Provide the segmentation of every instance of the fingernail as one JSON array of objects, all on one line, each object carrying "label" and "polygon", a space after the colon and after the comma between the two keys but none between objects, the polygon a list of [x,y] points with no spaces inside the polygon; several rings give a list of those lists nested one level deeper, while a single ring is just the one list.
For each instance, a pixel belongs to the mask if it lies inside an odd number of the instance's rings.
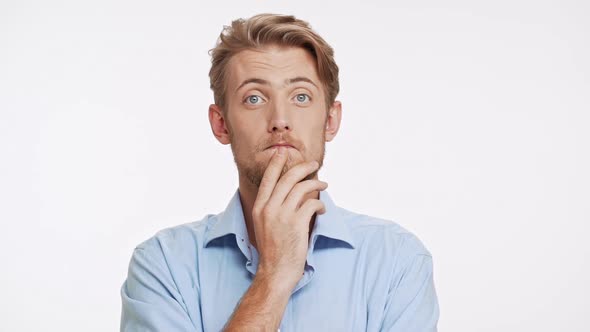
[{"label": "fingernail", "polygon": [[281,146],[279,146],[277,150],[277,152],[280,156],[281,155],[284,153],[284,148]]}]

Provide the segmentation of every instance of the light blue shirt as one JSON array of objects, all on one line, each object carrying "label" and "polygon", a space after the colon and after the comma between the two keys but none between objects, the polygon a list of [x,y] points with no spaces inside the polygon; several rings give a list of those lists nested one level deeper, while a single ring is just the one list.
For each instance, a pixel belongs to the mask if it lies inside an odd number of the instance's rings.
[{"label": "light blue shirt", "polygon": [[[318,215],[311,235],[306,264],[302,278],[293,290],[280,325],[280,332],[303,331],[385,331],[408,332],[436,331],[439,311],[433,279],[432,257],[417,237],[393,222],[351,212],[336,206],[326,192],[320,192],[320,199],[326,205],[326,214]],[[128,276],[121,289],[122,303],[121,331],[221,331],[250,285],[257,270],[258,252],[249,242],[238,190],[224,211],[217,215],[208,215],[202,220],[163,230],[135,248],[129,265]]]}]

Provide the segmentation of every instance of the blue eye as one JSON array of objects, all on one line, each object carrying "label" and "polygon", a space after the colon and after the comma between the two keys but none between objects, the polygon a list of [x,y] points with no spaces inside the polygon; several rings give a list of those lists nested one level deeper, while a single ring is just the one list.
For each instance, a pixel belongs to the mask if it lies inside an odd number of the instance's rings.
[{"label": "blue eye", "polygon": [[251,95],[246,98],[245,102],[249,104],[260,104],[258,103],[262,102],[262,98],[260,96],[256,95]]},{"label": "blue eye", "polygon": [[298,103],[304,103],[309,102],[311,98],[306,94],[297,94],[295,98]]}]

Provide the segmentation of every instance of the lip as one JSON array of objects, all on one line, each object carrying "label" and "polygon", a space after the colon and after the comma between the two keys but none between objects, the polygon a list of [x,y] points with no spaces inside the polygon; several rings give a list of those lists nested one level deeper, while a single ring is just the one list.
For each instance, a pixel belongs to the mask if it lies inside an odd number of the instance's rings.
[{"label": "lip", "polygon": [[294,146],[290,144],[286,143],[276,143],[278,144],[274,144],[268,147],[267,149],[277,148],[281,147],[294,148]]}]

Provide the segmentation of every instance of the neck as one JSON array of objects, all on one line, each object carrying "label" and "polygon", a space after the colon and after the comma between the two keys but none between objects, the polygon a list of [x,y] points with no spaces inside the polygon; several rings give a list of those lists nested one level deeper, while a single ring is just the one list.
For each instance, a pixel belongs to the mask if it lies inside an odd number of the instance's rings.
[{"label": "neck", "polygon": [[[250,242],[254,247],[258,249],[257,245],[252,215],[252,209],[258,193],[258,187],[253,184],[246,178],[240,175],[239,178],[239,187],[240,199],[244,217]],[[319,199],[319,191],[314,191],[304,196],[303,201],[310,199]],[[308,241],[315,223],[315,213],[309,221],[309,226]],[[313,179],[317,179],[317,176]]]}]

